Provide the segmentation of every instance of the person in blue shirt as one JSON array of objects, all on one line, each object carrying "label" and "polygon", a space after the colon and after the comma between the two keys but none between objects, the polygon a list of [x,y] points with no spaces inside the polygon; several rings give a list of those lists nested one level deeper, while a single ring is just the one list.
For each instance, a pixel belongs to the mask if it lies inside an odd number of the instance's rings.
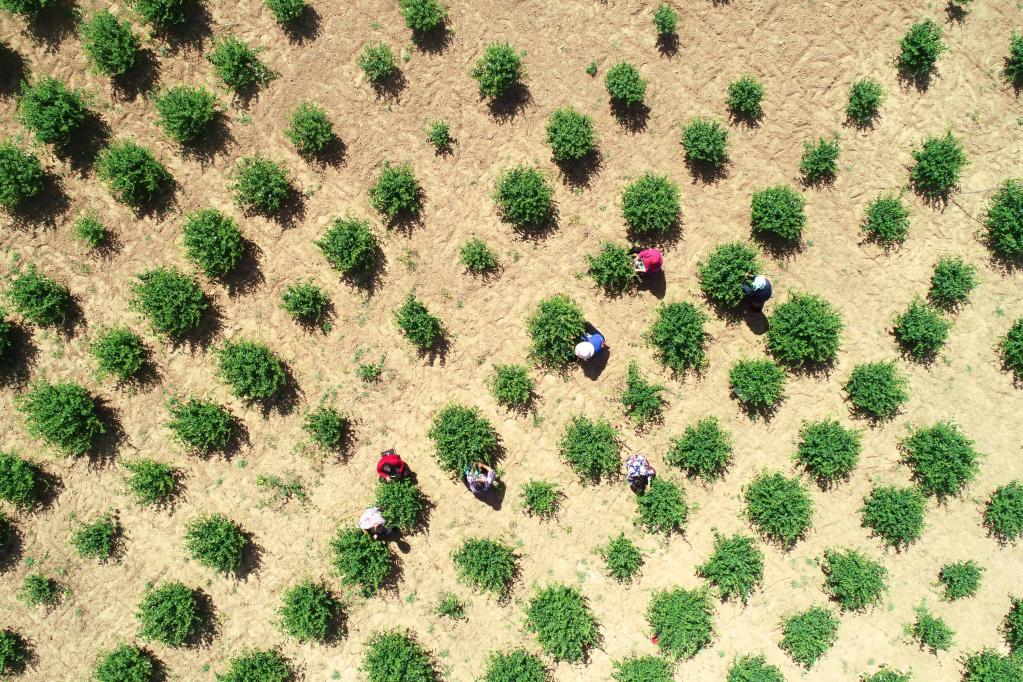
[{"label": "person in blue shirt", "polygon": [[757,275],[750,283],[741,285],[743,290],[747,304],[754,311],[762,311],[765,303],[771,298],[772,292],[772,287],[770,282],[764,275]]},{"label": "person in blue shirt", "polygon": [[577,358],[583,361],[587,361],[599,355],[607,346],[605,337],[591,325],[587,325],[587,331],[579,337],[579,341],[576,345],[574,351]]}]

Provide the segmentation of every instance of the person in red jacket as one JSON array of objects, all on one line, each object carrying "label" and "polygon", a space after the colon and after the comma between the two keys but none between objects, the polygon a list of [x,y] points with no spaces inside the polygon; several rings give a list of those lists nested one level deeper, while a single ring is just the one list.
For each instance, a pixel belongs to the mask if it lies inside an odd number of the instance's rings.
[{"label": "person in red jacket", "polygon": [[385,481],[401,480],[405,478],[410,474],[409,469],[404,461],[395,452],[393,448],[382,453],[379,461],[377,465],[377,472],[379,477]]},{"label": "person in red jacket", "polygon": [[659,249],[653,248],[648,248],[644,249],[634,245],[629,252],[634,255],[634,268],[637,273],[642,275],[661,272],[663,264],[663,256]]}]

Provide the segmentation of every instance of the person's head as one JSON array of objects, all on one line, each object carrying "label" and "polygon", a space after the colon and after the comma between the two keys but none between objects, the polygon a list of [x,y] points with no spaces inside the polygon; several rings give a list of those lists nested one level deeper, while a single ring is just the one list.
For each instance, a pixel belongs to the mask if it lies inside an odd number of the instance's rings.
[{"label": "person's head", "polygon": [[645,273],[647,269],[646,266],[640,257],[638,255],[634,257],[633,266],[634,264],[634,271],[640,273]]},{"label": "person's head", "polygon": [[767,279],[762,275],[757,275],[752,281],[751,288],[758,291],[765,288],[767,285]]},{"label": "person's head", "polygon": [[381,470],[386,476],[392,477],[396,475],[397,471],[397,467],[390,463],[386,463],[381,466]]},{"label": "person's head", "polygon": [[593,344],[588,341],[584,341],[578,343],[575,347],[574,351],[577,358],[584,361],[591,359],[595,354],[596,350]]},{"label": "person's head", "polygon": [[629,481],[630,488],[635,494],[640,495],[645,493],[648,481],[647,477],[643,476],[637,476]]}]

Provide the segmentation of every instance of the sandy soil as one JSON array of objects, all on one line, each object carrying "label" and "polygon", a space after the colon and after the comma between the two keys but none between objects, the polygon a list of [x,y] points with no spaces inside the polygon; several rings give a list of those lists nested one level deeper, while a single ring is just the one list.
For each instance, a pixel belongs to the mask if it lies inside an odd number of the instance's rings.
[{"label": "sandy soil", "polygon": [[[832,415],[850,421],[839,387],[858,362],[898,357],[890,332],[892,318],[926,288],[932,265],[941,255],[960,254],[980,268],[981,285],[956,321],[940,359],[928,368],[905,363],[912,397],[903,415],[864,431],[864,457],[851,480],[827,492],[812,488],[817,508],[813,531],[789,553],[768,546],[764,585],[746,605],[719,604],[714,645],[678,666],[677,679],[721,679],[735,656],[762,653],[791,679],[851,680],[883,663],[914,671],[920,680],[958,680],[960,656],[984,646],[1005,647],[997,629],[1023,568],[1020,546],[999,547],[980,526],[981,505],[995,487],[1021,476],[1023,394],[998,366],[992,345],[1023,312],[1023,274],[993,267],[977,237],[979,217],[998,182],[1019,172],[1023,109],[998,72],[1020,9],[1006,0],[979,3],[963,23],[950,22],[936,2],[680,2],[680,47],[672,56],[658,53],[647,2],[450,2],[449,44],[427,52],[415,48],[393,2],[313,3],[317,17],[314,34],[289,40],[258,0],[208,3],[212,36],[232,32],[264,49],[263,60],[281,75],[247,104],[230,100],[203,57],[211,39],[179,46],[148,42],[158,68],[150,84],[202,83],[222,93],[229,129],[224,144],[205,157],[184,157],[154,124],[154,110],[143,94],[113,90],[108,80],[92,73],[74,33],[33,34],[19,18],[0,16],[0,32],[33,73],[49,73],[89,92],[114,137],[130,136],[153,148],[178,182],[172,205],[163,215],[137,216],[113,200],[88,166],[74,167],[42,148],[38,152],[60,181],[65,203],[34,224],[15,226],[2,215],[3,268],[30,261],[67,284],[80,302],[85,323],[70,337],[33,329],[31,378],[72,379],[87,385],[110,406],[122,431],[106,459],[66,461],[30,439],[12,408],[17,382],[0,388],[0,445],[40,462],[62,482],[53,504],[33,514],[14,514],[23,537],[16,557],[0,573],[0,625],[15,627],[31,641],[36,656],[27,680],[85,680],[97,653],[137,634],[133,612],[147,583],[172,577],[205,590],[214,604],[219,628],[207,647],[177,650],[152,646],[173,680],[209,680],[242,647],[281,645],[309,680],[356,680],[366,637],[381,627],[412,627],[451,680],[474,680],[488,652],[517,645],[538,649],[522,628],[524,604],[535,586],[560,580],[581,587],[602,626],[603,643],[586,665],[555,667],[556,680],[608,680],[613,660],[654,650],[643,614],[654,589],[698,585],[695,569],[710,553],[714,531],[749,530],[741,516],[740,489],[759,469],[789,470],[800,421]],[[842,138],[841,170],[833,187],[806,191],[808,224],[803,251],[769,263],[778,301],[794,290],[819,293],[839,307],[847,325],[837,363],[826,376],[793,376],[783,405],[771,421],[747,419],[728,395],[726,374],[734,359],[764,354],[759,330],[713,317],[706,373],[677,381],[663,372],[643,338],[659,302],[649,291],[608,300],[581,273],[601,239],[624,240],[619,194],[628,180],[648,170],[666,174],[682,186],[682,236],[667,248],[667,301],[700,301],[695,265],[719,242],[749,238],[749,200],[756,188],[795,180],[803,141],[834,132]],[[147,337],[158,368],[158,382],[133,392],[97,380],[85,346],[91,332],[119,322],[146,329],[128,307],[130,276],[159,262],[188,267],[180,243],[182,214],[210,204],[236,216],[255,249],[251,272],[236,289],[204,282],[220,313],[209,341],[239,337],[264,340],[287,360],[299,390],[294,408],[263,413],[230,397],[207,351]],[[347,637],[329,647],[285,641],[272,622],[283,590],[307,575],[331,581],[328,538],[371,501],[376,454],[393,445],[410,460],[434,506],[428,531],[410,538],[398,590],[372,599],[346,598]],[[635,503],[624,485],[582,486],[557,456],[556,444],[569,417],[583,412],[608,417],[620,426],[627,449],[646,452],[664,477],[684,481],[661,460],[671,438],[702,416],[717,415],[735,436],[735,464],[712,486],[684,483],[693,512],[685,535],[665,541],[634,528]],[[858,507],[872,484],[909,481],[895,445],[909,426],[954,418],[985,455],[980,477],[959,500],[929,505],[925,536],[902,554],[887,551],[859,525]],[[509,414],[495,404],[484,383],[494,363],[524,361],[528,342],[524,322],[538,300],[567,291],[611,341],[613,357],[600,376],[536,374],[540,399],[531,415]],[[833,547],[861,547],[888,567],[891,589],[880,607],[842,617],[838,643],[810,673],[802,673],[777,647],[783,615],[826,601],[816,557]],[[858,226],[865,204],[879,193],[905,186],[912,147],[948,128],[963,140],[971,162],[953,202],[940,210],[907,195],[914,212],[910,240],[891,254],[863,241]],[[480,407],[501,433],[508,493],[500,510],[481,505],[437,468],[426,433],[432,414],[452,399]],[[709,185],[693,177],[682,162],[678,124],[697,114],[725,119],[725,88],[744,71],[764,80],[766,117],[758,128],[730,125],[732,161],[726,177]],[[537,163],[556,179],[559,228],[540,240],[524,240],[499,219],[489,194],[499,171],[518,162]],[[164,425],[166,399],[193,393],[222,401],[245,423],[246,441],[231,457],[197,459],[173,443]],[[312,244],[334,216],[368,217],[385,246],[386,271],[371,297],[339,280]],[[259,562],[243,580],[223,579],[187,560],[182,546],[185,523],[208,511],[224,511],[254,535]],[[226,185],[236,159],[256,151],[285,163],[304,201],[285,223],[240,214]],[[507,605],[476,595],[457,582],[449,554],[464,537],[481,534],[504,538],[522,552],[522,575]],[[562,179],[543,140],[546,116],[566,103],[594,116],[603,162],[585,185]],[[526,52],[528,99],[513,115],[497,117],[479,100],[469,70],[487,42],[501,39]],[[425,217],[408,231],[388,231],[368,204],[367,189],[383,160],[410,160],[425,189]],[[892,64],[902,33],[923,15],[943,23],[950,48],[926,93],[900,84]],[[124,493],[118,460],[144,455],[174,464],[186,473],[184,498],[168,513],[137,508]],[[319,165],[301,160],[284,136],[287,115],[304,99],[325,106],[346,148],[338,163]],[[390,311],[413,289],[446,324],[453,338],[445,358],[423,360],[394,332]],[[301,428],[302,413],[325,399],[357,419],[357,442],[347,462],[312,457]],[[601,77],[621,58],[634,62],[649,81],[650,118],[642,131],[627,131],[611,116]],[[670,387],[665,423],[640,435],[629,426],[617,401],[630,359]],[[72,520],[115,508],[127,532],[123,557],[103,566],[76,558],[67,543]],[[282,287],[309,276],[328,289],[337,308],[331,332],[304,332],[277,306]],[[371,38],[403,52],[404,89],[388,98],[375,95],[356,65],[356,55]],[[649,553],[640,581],[624,588],[604,576],[595,548],[623,530]],[[863,133],[842,125],[849,83],[865,75],[877,78],[889,92],[878,126]],[[538,476],[561,478],[568,496],[557,522],[542,524],[519,513],[518,486]],[[934,582],[943,562],[974,557],[987,569],[977,598],[943,603]],[[935,657],[907,641],[903,629],[924,602],[957,631],[954,648]],[[30,561],[68,585],[71,596],[47,612],[13,599]],[[309,487],[311,503],[277,510],[259,505],[258,473],[296,473]],[[506,265],[497,278],[481,284],[457,265],[458,246],[470,235],[483,236]],[[91,208],[114,230],[118,247],[105,257],[91,254],[72,238],[70,223]],[[466,622],[452,623],[432,614],[440,593],[450,589],[471,601]],[[424,138],[427,123],[448,120],[457,142],[451,156],[436,156]],[[383,381],[367,386],[354,376],[357,359],[384,356]],[[23,135],[9,90],[0,96],[2,134]],[[597,79],[583,71],[592,59],[601,67]]]}]

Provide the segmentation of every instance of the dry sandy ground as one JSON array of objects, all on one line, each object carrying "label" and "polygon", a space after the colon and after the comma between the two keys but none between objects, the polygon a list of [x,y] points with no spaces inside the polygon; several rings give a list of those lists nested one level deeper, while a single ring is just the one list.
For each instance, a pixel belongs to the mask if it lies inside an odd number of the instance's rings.
[{"label": "dry sandy ground", "polygon": [[[247,104],[230,101],[203,57],[210,42],[174,47],[151,41],[159,88],[183,82],[215,87],[229,103],[226,144],[205,158],[183,157],[154,124],[154,109],[142,94],[113,91],[108,80],[91,73],[74,34],[32,35],[18,18],[0,16],[0,32],[34,73],[49,73],[89,92],[114,137],[130,136],[154,148],[178,181],[172,207],[163,215],[138,217],[114,201],[89,168],[71,168],[48,150],[38,150],[60,180],[67,204],[38,224],[15,227],[2,216],[3,268],[28,261],[67,284],[80,301],[85,325],[69,338],[35,329],[31,378],[76,379],[109,403],[123,432],[114,449],[117,460],[148,455],[186,472],[184,499],[169,513],[138,508],[126,497],[116,459],[65,461],[29,438],[11,406],[18,384],[0,389],[0,446],[37,460],[62,481],[50,507],[15,517],[23,535],[19,556],[0,573],[0,625],[16,627],[32,642],[36,659],[25,680],[83,680],[99,652],[137,634],[133,612],[147,583],[172,577],[207,591],[215,607],[219,628],[208,647],[178,650],[152,647],[174,680],[209,680],[242,647],[281,645],[309,680],[356,680],[365,640],[379,627],[408,626],[418,634],[451,680],[474,680],[491,650],[536,643],[522,629],[524,604],[535,586],[560,580],[582,588],[602,626],[603,643],[586,665],[555,667],[556,680],[608,680],[613,660],[655,651],[643,616],[650,594],[661,587],[699,585],[694,568],[709,555],[714,531],[749,530],[741,516],[740,487],[762,468],[789,470],[800,421],[833,415],[851,422],[840,388],[855,363],[898,357],[890,332],[892,318],[927,287],[931,266],[942,255],[960,254],[980,268],[981,284],[955,323],[941,358],[928,368],[905,363],[912,397],[903,415],[880,427],[864,427],[864,457],[851,480],[826,493],[814,488],[814,530],[789,553],[768,546],[765,580],[748,605],[719,604],[714,645],[678,667],[677,679],[722,679],[732,658],[761,652],[791,679],[850,680],[885,663],[914,671],[920,680],[958,680],[960,656],[984,646],[1005,647],[997,630],[1023,568],[1023,550],[987,538],[979,520],[983,502],[995,487],[1021,475],[1023,393],[998,366],[992,345],[1023,312],[1023,274],[993,268],[977,236],[985,203],[1000,180],[1020,173],[1021,103],[998,76],[1011,28],[1020,28],[1020,9],[1010,0],[981,1],[963,23],[950,22],[937,2],[682,2],[679,50],[664,56],[656,49],[650,2],[450,2],[450,43],[425,53],[414,46],[393,2],[313,3],[318,19],[315,35],[289,41],[258,0],[208,3],[213,36],[232,32],[264,49],[263,59],[281,75]],[[834,133],[843,139],[839,175],[833,187],[807,191],[808,226],[803,251],[769,263],[778,301],[794,290],[820,293],[839,308],[847,325],[837,363],[827,376],[792,377],[784,404],[771,421],[747,419],[728,396],[726,374],[733,360],[764,354],[759,330],[713,317],[706,373],[679,381],[665,374],[642,339],[659,303],[649,291],[608,300],[580,273],[602,239],[624,240],[619,194],[628,180],[648,170],[666,174],[682,185],[682,237],[667,249],[667,301],[700,301],[695,267],[717,243],[748,238],[750,193],[777,182],[795,182],[802,141]],[[150,336],[159,382],[133,393],[95,379],[85,343],[96,329],[119,322],[145,329],[127,307],[130,276],[159,262],[187,267],[179,240],[183,213],[208,204],[235,215],[257,253],[251,274],[237,291],[205,281],[221,315],[211,340],[242,337],[264,340],[287,360],[298,385],[298,404],[287,413],[246,408],[217,381],[209,353]],[[347,598],[348,637],[329,647],[285,641],[272,622],[282,591],[307,575],[332,581],[327,540],[371,501],[376,454],[393,445],[410,460],[434,506],[428,531],[410,538],[397,591],[373,599]],[[582,486],[557,456],[556,444],[569,417],[584,412],[619,424],[627,449],[646,452],[667,479],[684,480],[661,460],[671,438],[702,416],[717,415],[735,436],[735,464],[714,485],[684,484],[694,511],[685,534],[665,541],[634,528],[634,499],[623,485]],[[959,500],[929,505],[925,537],[902,554],[886,551],[859,526],[858,506],[872,484],[908,482],[896,445],[911,425],[955,419],[985,455],[980,477]],[[532,415],[508,414],[491,399],[484,382],[494,363],[524,361],[528,343],[524,321],[542,296],[568,292],[608,337],[614,353],[601,376],[536,374],[540,399]],[[812,671],[803,673],[778,649],[780,617],[826,600],[815,558],[833,547],[861,547],[888,567],[891,588],[880,607],[842,616],[838,643]],[[905,186],[913,146],[949,128],[962,139],[971,161],[954,202],[941,210],[908,195],[914,214],[909,242],[891,254],[863,241],[858,226],[865,204],[880,192]],[[499,510],[481,505],[437,468],[426,433],[432,414],[452,399],[480,407],[503,437],[508,494]],[[744,71],[764,80],[766,118],[758,128],[730,125],[732,161],[726,177],[710,185],[693,178],[682,162],[678,124],[697,114],[725,119],[725,88]],[[489,195],[498,172],[517,162],[537,163],[556,178],[559,228],[541,240],[525,241],[499,219]],[[223,401],[244,423],[248,440],[229,458],[196,459],[174,444],[164,426],[166,399],[192,393]],[[335,216],[370,218],[387,252],[382,285],[369,297],[339,281],[312,244]],[[257,567],[242,580],[219,578],[187,560],[181,542],[187,521],[210,510],[225,512],[253,534],[260,551]],[[240,214],[226,186],[236,159],[256,151],[285,163],[305,199],[287,224]],[[522,552],[522,575],[507,606],[458,585],[449,555],[464,537],[480,534],[504,538]],[[543,140],[550,111],[569,103],[595,118],[603,164],[583,187],[563,181]],[[488,41],[505,40],[526,53],[528,101],[511,117],[497,118],[480,101],[468,71]],[[368,204],[367,189],[383,160],[410,160],[425,189],[425,218],[409,232],[388,231]],[[892,62],[903,32],[924,15],[943,23],[950,48],[926,93],[899,84]],[[299,158],[283,135],[287,117],[299,102],[312,99],[326,108],[347,149],[339,163],[316,166]],[[318,460],[307,453],[300,415],[326,399],[358,420],[357,443],[348,461]],[[390,311],[413,289],[452,331],[445,358],[424,361],[394,332]],[[625,131],[611,115],[601,77],[621,58],[634,62],[649,81],[650,118],[643,131]],[[630,359],[670,388],[665,423],[641,435],[630,429],[617,400]],[[87,517],[115,508],[127,532],[123,557],[103,567],[75,557],[67,543],[72,516]],[[309,276],[329,290],[337,311],[329,333],[304,332],[277,306],[282,286]],[[389,98],[376,97],[356,65],[356,55],[371,38],[405,53],[403,90]],[[640,581],[625,588],[606,578],[594,548],[623,530],[649,553]],[[877,78],[889,92],[877,127],[862,133],[842,125],[849,83],[865,75]],[[542,524],[519,513],[518,486],[533,477],[558,477],[568,494],[557,522]],[[987,569],[979,596],[953,604],[942,603],[934,581],[943,562],[973,557]],[[13,599],[30,559],[70,587],[70,596],[50,611],[30,608]],[[935,656],[907,642],[903,629],[924,602],[957,631],[953,649]],[[311,504],[276,510],[258,505],[257,474],[295,472],[310,488]],[[458,246],[475,233],[497,248],[505,268],[487,284],[467,276],[457,263]],[[89,253],[71,237],[71,221],[91,208],[115,231],[118,248],[104,257]],[[466,622],[451,623],[432,614],[439,595],[449,589],[471,601]],[[457,142],[451,156],[436,156],[424,139],[426,124],[448,120]],[[353,375],[358,355],[386,358],[384,380],[368,387]],[[23,135],[9,91],[0,98],[2,134]],[[597,79],[583,71],[592,59],[601,67]]]}]

